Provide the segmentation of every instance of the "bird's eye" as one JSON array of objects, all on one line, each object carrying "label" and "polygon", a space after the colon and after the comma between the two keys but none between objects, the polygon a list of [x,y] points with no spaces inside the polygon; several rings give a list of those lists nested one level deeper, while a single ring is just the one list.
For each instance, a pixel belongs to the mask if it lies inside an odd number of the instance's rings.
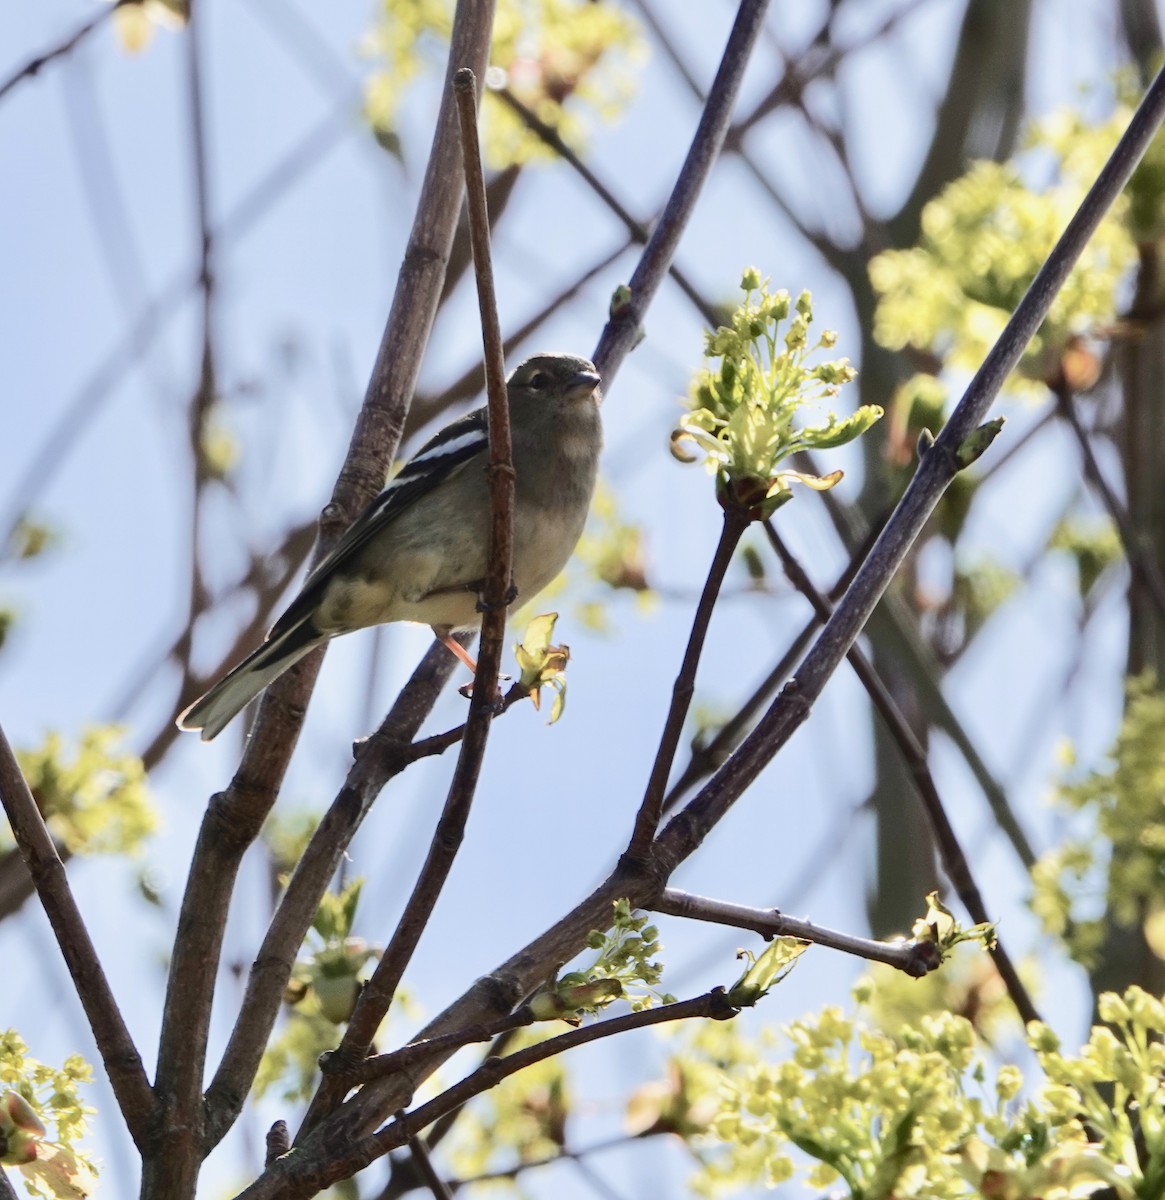
[{"label": "bird's eye", "polygon": [[531,388],[537,390],[542,390],[547,386],[548,380],[547,374],[541,371],[535,371],[529,378],[528,383]]}]

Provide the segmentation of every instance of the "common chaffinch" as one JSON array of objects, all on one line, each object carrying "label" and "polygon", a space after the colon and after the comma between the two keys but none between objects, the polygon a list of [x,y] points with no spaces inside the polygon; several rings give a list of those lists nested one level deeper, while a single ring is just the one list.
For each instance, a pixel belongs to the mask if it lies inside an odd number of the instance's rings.
[{"label": "common chaffinch", "polygon": [[[481,626],[478,598],[486,576],[491,509],[487,483],[488,433],[486,409],[482,406],[446,426],[394,475],[315,569],[259,647],[178,717],[180,728],[201,731],[203,740],[213,739],[250,700],[307,653],[333,637],[380,623],[407,621],[429,624],[438,638],[472,667],[472,663],[451,633]],[[513,559],[514,604],[531,599],[563,569],[581,535],[593,493],[601,447],[599,375],[590,360],[566,354],[540,354],[520,363],[507,380],[515,480]]]}]

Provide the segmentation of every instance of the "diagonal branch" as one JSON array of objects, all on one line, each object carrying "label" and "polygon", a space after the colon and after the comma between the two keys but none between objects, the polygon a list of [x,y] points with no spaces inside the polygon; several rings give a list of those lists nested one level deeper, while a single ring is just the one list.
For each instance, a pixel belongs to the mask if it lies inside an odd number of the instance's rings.
[{"label": "diagonal branch", "polygon": [[[927,756],[909,723],[870,661],[856,644],[847,651],[847,658],[898,748],[933,832],[947,876],[974,922],[986,924],[991,921],[968,860],[947,813],[930,769]],[[765,531],[789,578],[810,602],[822,622],[827,622],[834,610],[785,546],[770,520],[765,522]],[[1028,991],[1000,940],[996,938],[990,950],[997,969],[1024,1024],[1040,1018]],[[1020,844],[1027,846],[1026,836],[1019,830]]]},{"label": "diagonal branch", "polygon": [[36,56],[0,83],[0,100],[24,80],[34,77],[47,65],[59,58],[69,54],[105,22],[117,8],[129,3],[139,3],[141,0],[118,0],[113,4],[101,10],[55,47]]},{"label": "diagonal branch", "polygon": [[731,1019],[738,1013],[721,987],[700,996],[600,1021],[570,1031],[525,1048],[503,1058],[491,1058],[470,1075],[410,1113],[405,1114],[378,1131],[353,1143],[335,1142],[336,1153],[329,1153],[330,1142],[317,1152],[306,1151],[279,1159],[262,1178],[237,1195],[236,1200],[306,1200],[331,1184],[347,1178],[401,1146],[446,1113],[451,1112],[520,1071],[570,1049],[631,1031],[684,1019]]},{"label": "diagonal branch", "polygon": [[722,584],[740,539],[750,523],[746,512],[735,506],[726,506],[724,510],[720,537],[696,611],[682,663],[674,683],[671,701],[645,792],[635,819],[633,830],[626,852],[632,859],[645,859],[658,830],[668,779],[694,692],[696,673],[715,604]]},{"label": "diagonal branch", "polygon": [[154,1098],[143,1064],[115,999],[69,884],[52,838],[5,735],[0,728],[0,798],[16,842],[60,948],[100,1052],[110,1082],[132,1138],[139,1149],[146,1144],[154,1111]]},{"label": "diagonal branch", "polygon": [[280,1008],[291,969],[323,896],[359,826],[386,784],[413,760],[409,753],[411,741],[431,710],[457,662],[442,644],[435,640],[377,731],[356,747],[355,760],[341,788],[311,838],[291,876],[252,965],[242,1003],[221,1062],[205,1095],[208,1118],[207,1144],[213,1146],[224,1136],[240,1113]]},{"label": "diagonal branch", "polygon": [[767,10],[767,0],[742,0],[686,159],[675,185],[628,285],[630,298],[611,315],[592,357],[603,379],[612,380],[623,360],[642,336],[642,320],[674,258],[680,240],[727,135],[739,88]]}]

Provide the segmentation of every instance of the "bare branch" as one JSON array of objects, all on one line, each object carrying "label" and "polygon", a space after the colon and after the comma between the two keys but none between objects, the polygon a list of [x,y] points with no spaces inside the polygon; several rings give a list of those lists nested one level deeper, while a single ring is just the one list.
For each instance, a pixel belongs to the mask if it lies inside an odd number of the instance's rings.
[{"label": "bare branch", "polygon": [[741,537],[751,523],[747,513],[736,506],[724,507],[720,537],[696,611],[682,663],[674,683],[671,701],[645,792],[636,816],[632,834],[626,853],[633,858],[646,858],[657,832],[668,779],[693,695],[698,664],[719,591]]},{"label": "bare branch", "polygon": [[111,1085],[131,1136],[140,1149],[146,1144],[155,1107],[154,1098],[142,1061],[118,1006],[68,882],[67,876],[47,827],[5,735],[0,728],[0,798],[19,851],[23,857],[41,903],[52,928],[95,1039]]},{"label": "bare branch", "polygon": [[433,1038],[423,1038],[409,1043],[392,1052],[371,1056],[349,1067],[334,1052],[321,1056],[320,1067],[325,1075],[334,1075],[347,1087],[387,1077],[408,1067],[414,1063],[438,1053],[447,1053],[471,1044],[493,1040],[503,1033],[526,1026],[534,1022],[535,1016],[528,1006],[523,1006],[513,1013],[489,1022],[480,1023]]},{"label": "bare branch", "polygon": [[915,978],[922,977],[939,967],[940,960],[933,942],[901,939],[889,942],[878,941],[820,927],[808,921],[787,916],[778,909],[763,909],[712,899],[668,887],[652,906],[653,911],[667,915],[692,919],[754,931],[767,938],[790,937],[835,949],[868,960],[892,966]]},{"label": "bare branch", "polygon": [[685,162],[662,214],[629,281],[629,301],[610,317],[592,357],[604,381],[613,379],[621,363],[640,338],[642,321],[675,255],[681,237],[726,136],[741,80],[763,23],[768,0],[742,0]]},{"label": "bare branch", "polygon": [[322,1141],[323,1149],[311,1148],[274,1163],[262,1178],[237,1195],[238,1200],[305,1200],[333,1183],[349,1177],[400,1146],[446,1113],[454,1110],[523,1069],[575,1047],[634,1030],[683,1019],[731,1019],[737,1012],[721,987],[695,998],[600,1021],[575,1029],[502,1058],[490,1058],[472,1074],[423,1105],[375,1133],[353,1143]]},{"label": "bare branch", "polygon": [[0,102],[13,89],[23,81],[36,76],[45,66],[59,58],[68,55],[83,41],[106,21],[118,7],[128,3],[137,3],[141,0],[119,0],[114,4],[101,10],[55,47],[36,56],[14,72],[10,77],[0,83]]},{"label": "bare branch", "polygon": [[386,783],[412,761],[408,754],[410,742],[430,712],[457,662],[442,644],[435,640],[376,732],[356,747],[355,760],[342,786],[294,870],[252,965],[241,1007],[220,1065],[206,1093],[209,1145],[217,1144],[240,1113],[278,1013],[291,969],[322,898],[353,836]]},{"label": "bare branch", "polygon": [[[244,850],[254,841],[275,800],[300,730],[306,704],[323,652],[316,651],[275,682],[264,695],[243,759],[227,791],[213,797],[200,830],[181,912],[167,992],[164,1030],[182,1030],[182,1039],[164,1036],[159,1063],[159,1086],[182,1102],[168,1115],[152,1175],[160,1194],[185,1194],[192,1189],[186,1181],[171,1189],[159,1173],[172,1157],[166,1150],[170,1137],[185,1142],[193,1133],[203,1154],[206,1141],[222,1134],[218,1126],[207,1129],[200,1088],[205,1055],[210,1006],[233,887]],[[455,106],[448,95],[443,100],[414,223],[375,367],[333,495],[323,514],[315,562],[382,485],[389,461],[396,447],[436,309],[463,191]],[[488,56],[494,4],[459,0],[454,17],[448,71],[467,62],[481,72]]]},{"label": "bare branch", "polygon": [[[992,921],[971,870],[969,862],[947,813],[929,767],[927,756],[904,715],[868,658],[857,645],[851,645],[846,656],[875,708],[885,723],[903,759],[936,841],[945,871],[961,901],[974,922],[986,924]],[[828,600],[820,593],[780,538],[771,521],[765,521],[765,532],[791,581],[808,599],[823,622],[827,622],[834,611]],[[989,951],[1024,1024],[1041,1018],[1009,955],[998,937]],[[1027,847],[1026,839],[1020,830],[1020,844]],[[1031,867],[1033,857],[1024,866]]]}]

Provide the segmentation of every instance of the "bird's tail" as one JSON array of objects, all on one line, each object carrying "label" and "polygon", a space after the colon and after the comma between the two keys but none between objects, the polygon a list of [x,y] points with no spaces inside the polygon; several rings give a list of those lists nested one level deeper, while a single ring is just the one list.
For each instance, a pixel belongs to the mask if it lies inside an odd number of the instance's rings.
[{"label": "bird's tail", "polygon": [[222,679],[178,716],[176,724],[183,730],[201,730],[202,741],[210,741],[256,696],[280,675],[325,640],[307,620],[261,645]]}]

